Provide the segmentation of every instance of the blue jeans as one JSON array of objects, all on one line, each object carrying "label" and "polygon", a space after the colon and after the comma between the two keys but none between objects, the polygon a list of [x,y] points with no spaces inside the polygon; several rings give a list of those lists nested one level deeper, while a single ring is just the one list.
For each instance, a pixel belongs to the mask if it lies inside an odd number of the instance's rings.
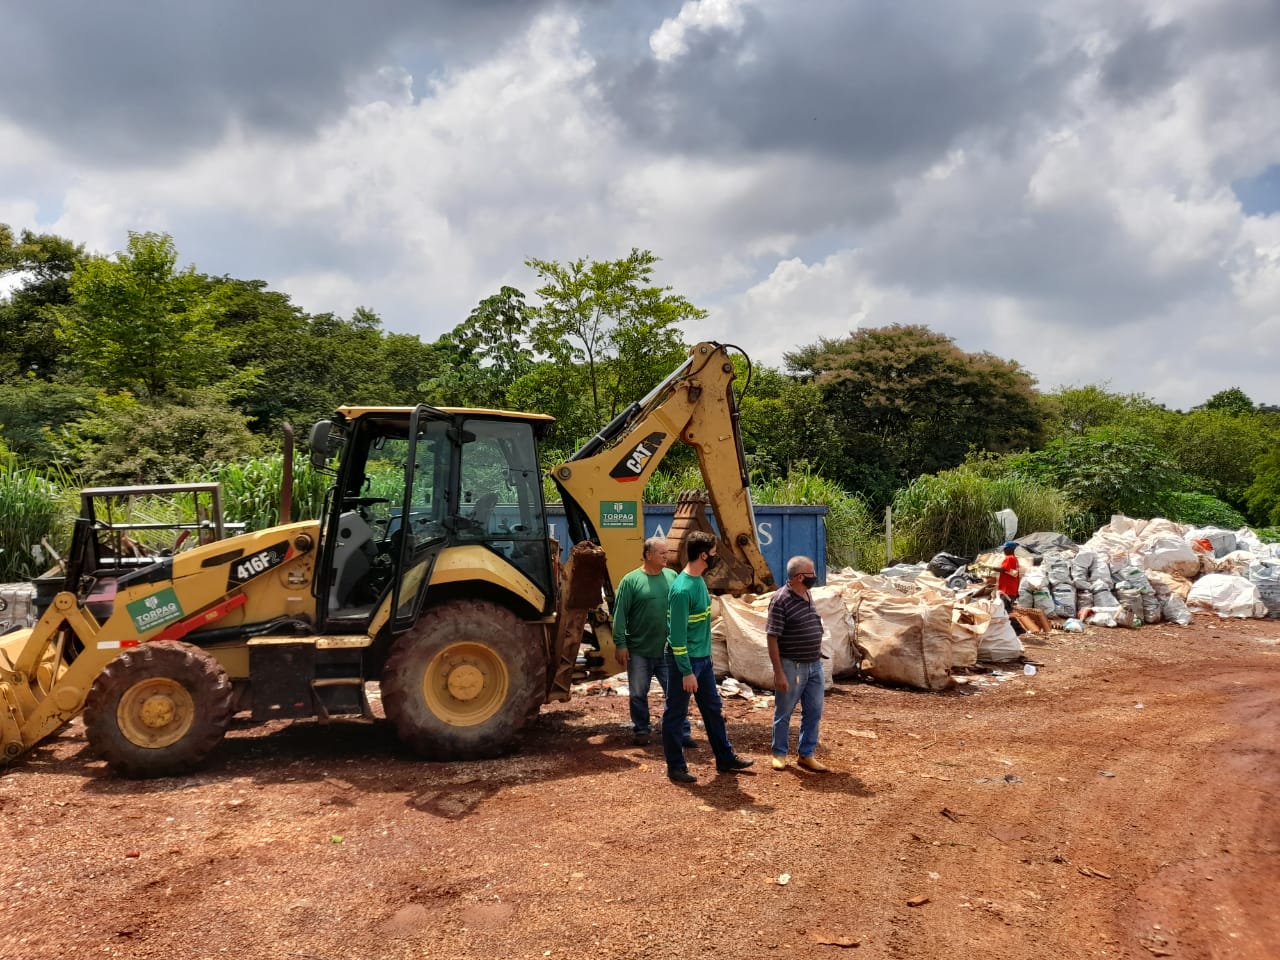
[{"label": "blue jeans", "polygon": [[[703,719],[709,744],[718,764],[728,763],[736,756],[727,736],[720,696],[716,684],[711,657],[690,658],[693,674],[697,680],[697,689],[693,696]],[[663,747],[668,771],[686,770],[687,766],[684,758],[682,730],[688,722],[688,710],[690,695],[681,684],[682,676],[669,649],[664,658],[670,682],[662,723]]]},{"label": "blue jeans", "polygon": [[771,749],[774,756],[785,757],[788,752],[790,720],[797,704],[801,705],[801,718],[798,751],[800,757],[812,757],[818,745],[819,726],[824,706],[824,676],[821,660],[803,664],[781,657],[782,668],[788,683],[787,691],[775,691],[775,706]]},{"label": "blue jeans", "polygon": [[[656,676],[665,697],[669,697],[668,676],[664,657],[648,657],[628,650],[627,670],[630,716],[635,733],[639,735],[648,735],[651,730],[649,695],[652,679]],[[683,732],[684,738],[689,738],[692,732],[686,716]]]}]

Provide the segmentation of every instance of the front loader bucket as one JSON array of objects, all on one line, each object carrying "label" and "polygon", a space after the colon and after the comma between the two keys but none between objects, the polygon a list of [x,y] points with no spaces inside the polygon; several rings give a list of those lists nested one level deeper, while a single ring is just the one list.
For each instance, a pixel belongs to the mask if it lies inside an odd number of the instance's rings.
[{"label": "front loader bucket", "polygon": [[24,753],[32,744],[27,742],[23,731],[28,721],[48,694],[61,671],[53,668],[54,648],[47,649],[44,656],[36,657],[36,676],[28,683],[18,666],[31,646],[34,629],[27,628],[0,637],[0,764],[9,762]]},{"label": "front loader bucket", "polygon": [[79,714],[94,675],[82,668],[71,674],[70,660],[74,659],[79,646],[78,637],[96,634],[95,624],[79,607],[73,593],[60,594],[34,627],[20,630],[0,637],[0,765],[10,763]]},{"label": "front loader bucket", "polygon": [[21,651],[25,647],[32,629],[23,629],[0,637],[0,764],[9,762],[24,751],[20,734],[24,714],[17,693],[17,675],[14,671],[14,666]]}]

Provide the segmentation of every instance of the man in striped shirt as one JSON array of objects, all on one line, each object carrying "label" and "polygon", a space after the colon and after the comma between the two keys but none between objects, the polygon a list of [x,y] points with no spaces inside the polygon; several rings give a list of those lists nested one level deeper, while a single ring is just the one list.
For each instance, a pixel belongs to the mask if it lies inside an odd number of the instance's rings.
[{"label": "man in striped shirt", "polygon": [[819,726],[824,704],[824,680],[821,651],[823,624],[815,609],[809,590],[817,584],[815,562],[808,557],[796,556],[787,561],[787,583],[770,600],[766,625],[767,645],[774,672],[775,706],[773,724],[771,765],[776,770],[784,770],[789,749],[789,730],[791,717],[798,703],[801,707],[801,721],[798,748],[800,767],[815,772],[828,772],[829,768],[814,756],[818,743]]},{"label": "man in striped shirt", "polygon": [[668,694],[662,722],[663,744],[668,778],[675,783],[688,784],[696,782],[696,777],[688,771],[683,752],[682,729],[687,720],[690,694],[694,696],[705,725],[708,741],[715,756],[717,771],[736,772],[752,766],[754,761],[737,756],[728,738],[711,658],[710,596],[702,575],[717,562],[715,537],[701,531],[693,531],[686,540],[688,562],[668,591],[668,645],[665,653],[668,682]]}]

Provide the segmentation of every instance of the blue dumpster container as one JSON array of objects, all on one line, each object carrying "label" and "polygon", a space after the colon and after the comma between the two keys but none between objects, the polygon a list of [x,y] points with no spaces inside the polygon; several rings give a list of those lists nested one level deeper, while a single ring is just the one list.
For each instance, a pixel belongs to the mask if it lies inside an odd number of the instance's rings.
[{"label": "blue dumpster container", "polygon": [[[825,518],[829,511],[826,506],[798,505],[754,505],[759,545],[777,584],[781,586],[786,581],[785,566],[791,556],[804,555],[813,558],[819,583],[826,583],[826,539]],[[670,527],[676,507],[670,504],[644,504],[645,537],[664,536]],[[550,535],[560,540],[562,561],[567,561],[569,550],[568,531],[563,508],[557,504],[549,504],[547,510],[547,518]],[[638,567],[642,559],[637,552],[634,565]]]}]

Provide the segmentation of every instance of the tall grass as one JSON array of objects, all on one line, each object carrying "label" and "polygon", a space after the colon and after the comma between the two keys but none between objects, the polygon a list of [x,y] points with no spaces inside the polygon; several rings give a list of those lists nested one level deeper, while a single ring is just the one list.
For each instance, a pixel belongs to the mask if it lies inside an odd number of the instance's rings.
[{"label": "tall grass", "polygon": [[991,477],[982,475],[965,466],[933,475],[919,477],[894,497],[894,559],[925,560],[942,551],[972,557],[1004,541],[1004,534],[994,515],[998,511],[1009,507],[1018,515],[1020,533],[1065,530],[1068,523],[1070,508],[1065,493],[1015,476]]},{"label": "tall grass", "polygon": [[[244,522],[247,530],[261,530],[280,523],[280,509],[284,472],[282,454],[217,465],[209,478],[221,484],[225,520],[229,522]],[[292,516],[293,521],[319,518],[323,505],[324,494],[333,479],[328,475],[316,471],[306,459],[299,458],[294,460],[293,479]]]},{"label": "tall grass", "polygon": [[882,532],[865,501],[849,493],[833,481],[806,471],[792,471],[784,478],[756,482],[751,488],[753,502],[761,504],[790,505],[822,505],[828,507],[829,512],[826,518],[826,562],[833,567],[853,566],[863,569],[878,569],[883,565],[884,549]]},{"label": "tall grass", "polygon": [[0,458],[0,582],[23,581],[33,578],[52,565],[52,559],[39,544],[47,538],[54,549],[65,551],[69,542],[71,525],[76,511],[76,498],[63,475],[57,472],[42,474],[31,468],[19,468],[15,457]]}]

